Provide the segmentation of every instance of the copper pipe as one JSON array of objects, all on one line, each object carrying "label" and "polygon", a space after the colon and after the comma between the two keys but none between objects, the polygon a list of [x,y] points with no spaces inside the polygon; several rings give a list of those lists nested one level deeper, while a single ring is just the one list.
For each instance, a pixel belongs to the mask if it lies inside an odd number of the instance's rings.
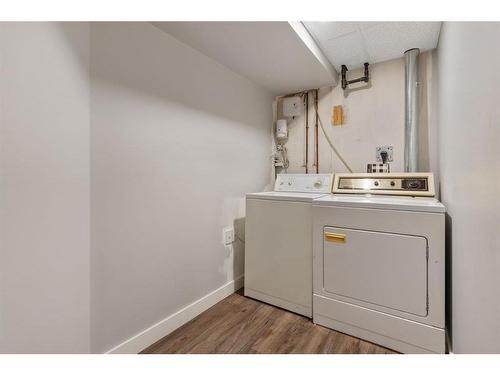
[{"label": "copper pipe", "polygon": [[309,96],[308,91],[305,96],[305,147],[305,172],[307,175],[308,171],[308,162],[309,142],[309,127],[308,114],[309,100]]},{"label": "copper pipe", "polygon": [[319,143],[318,139],[319,135],[318,120],[318,89],[316,89],[315,92],[315,114],[316,112],[315,121],[315,159],[316,173],[319,173]]}]

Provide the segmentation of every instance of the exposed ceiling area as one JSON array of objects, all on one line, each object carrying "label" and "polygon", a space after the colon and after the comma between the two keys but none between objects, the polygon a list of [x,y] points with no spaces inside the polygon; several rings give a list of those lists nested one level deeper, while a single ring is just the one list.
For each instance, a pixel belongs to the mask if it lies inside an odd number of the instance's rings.
[{"label": "exposed ceiling area", "polygon": [[412,48],[418,48],[422,51],[433,49],[437,47],[442,22],[303,22],[324,53],[339,72],[343,63],[350,69],[359,68],[366,62],[372,64],[402,57],[405,51]]},{"label": "exposed ceiling area", "polygon": [[152,24],[237,73],[266,88],[276,95],[287,94],[313,88],[337,84],[337,73],[301,23],[275,22],[153,22]]}]

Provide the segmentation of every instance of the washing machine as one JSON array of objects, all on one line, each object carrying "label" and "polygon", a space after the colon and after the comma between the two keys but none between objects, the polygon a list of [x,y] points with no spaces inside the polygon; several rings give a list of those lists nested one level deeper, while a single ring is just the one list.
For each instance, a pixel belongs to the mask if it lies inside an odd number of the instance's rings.
[{"label": "washing machine", "polygon": [[433,175],[429,173],[407,173],[403,174],[336,174],[331,195],[313,200],[313,321],[318,324],[361,338],[404,353],[444,353],[446,349],[445,341],[445,208],[435,197]]},{"label": "washing machine", "polygon": [[245,295],[305,316],[312,318],[312,200],[331,193],[333,176],[329,174],[279,174],[275,182],[274,191],[246,194],[245,247],[245,267],[244,290]]}]

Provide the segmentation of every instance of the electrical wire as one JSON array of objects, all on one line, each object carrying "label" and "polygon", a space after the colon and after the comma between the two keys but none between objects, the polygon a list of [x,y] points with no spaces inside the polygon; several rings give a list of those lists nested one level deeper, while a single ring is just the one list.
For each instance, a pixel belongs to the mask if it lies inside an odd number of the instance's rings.
[{"label": "electrical wire", "polygon": [[345,160],[341,155],[334,145],[330,137],[327,133],[320,116],[319,117],[318,108],[316,107],[315,109],[318,120],[324,134],[331,148],[350,173],[353,173],[353,171],[346,161]]},{"label": "electrical wire", "polygon": [[287,152],[287,150],[285,146],[283,146],[281,153],[282,155],[283,167],[285,171],[285,173],[288,173],[289,162]]}]

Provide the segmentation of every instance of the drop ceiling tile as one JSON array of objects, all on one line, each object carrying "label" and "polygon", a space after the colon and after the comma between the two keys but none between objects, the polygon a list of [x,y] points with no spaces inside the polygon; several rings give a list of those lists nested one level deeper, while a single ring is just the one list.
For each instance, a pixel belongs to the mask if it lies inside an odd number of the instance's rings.
[{"label": "drop ceiling tile", "polygon": [[417,47],[424,51],[436,48],[442,22],[306,22],[306,26],[336,69],[340,70],[342,64],[347,64],[350,70],[359,67],[366,61],[372,64],[402,57],[406,50]]},{"label": "drop ceiling tile", "polygon": [[357,22],[304,22],[305,25],[319,43],[323,43],[331,39],[347,34],[352,33],[357,31]]},{"label": "drop ceiling tile", "polygon": [[324,51],[330,61],[339,72],[342,64],[346,65],[350,70],[361,67],[364,62],[368,61],[368,56],[366,52],[361,34],[358,31],[329,40],[323,45]]},{"label": "drop ceiling tile", "polygon": [[370,57],[372,63],[384,61],[395,58],[402,57],[404,52],[411,48],[419,48],[423,51],[435,48],[438,40],[440,26],[440,22],[387,22],[385,23],[361,30],[367,50],[367,52]]}]

